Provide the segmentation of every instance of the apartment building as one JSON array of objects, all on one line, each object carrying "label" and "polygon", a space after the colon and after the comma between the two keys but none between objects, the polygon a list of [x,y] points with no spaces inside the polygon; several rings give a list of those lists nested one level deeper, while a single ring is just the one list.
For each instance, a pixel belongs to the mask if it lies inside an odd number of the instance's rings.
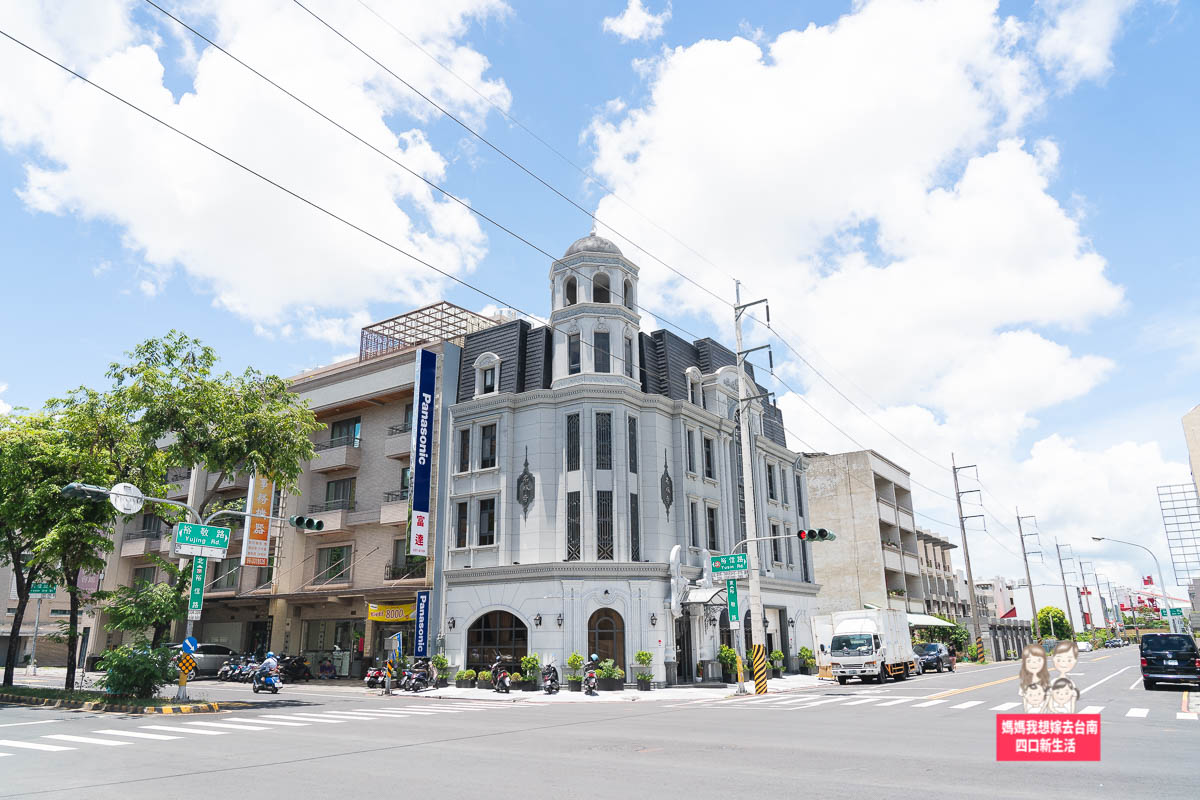
[{"label": "apartment building", "polygon": [[[359,357],[292,377],[291,387],[326,426],[312,437],[316,454],[297,481],[297,493],[276,493],[271,503],[276,517],[307,515],[325,523],[322,531],[302,531],[277,521],[269,525],[269,566],[240,567],[244,516],[222,523],[233,528],[227,558],[210,563],[202,615],[193,630],[201,642],[226,646],[240,652],[264,648],[307,655],[313,664],[328,658],[340,676],[357,676],[384,651],[384,639],[400,631],[406,651],[412,653],[415,591],[435,588],[437,560],[407,555],[411,432],[416,352],[420,348],[437,354],[433,459],[433,501],[446,479],[440,456],[447,445],[447,409],[457,393],[461,344],[468,333],[495,325],[497,321],[443,302],[374,324],[361,330]],[[170,552],[169,528],[149,510],[122,527],[104,586],[162,580],[148,554]],[[220,479],[197,468],[173,470],[174,485],[168,499],[198,502],[206,488],[218,488],[223,505],[244,508],[250,476],[240,475]],[[369,605],[387,606],[391,612],[386,623],[367,619]],[[439,521],[435,515],[433,537],[436,542]],[[99,649],[115,638],[106,634]]]},{"label": "apartment building", "polygon": [[899,609],[913,614],[925,614],[926,592],[921,560],[926,550],[914,522],[909,473],[873,450],[835,454],[806,454],[808,493],[810,500],[809,515],[837,534],[836,546],[822,548],[815,563],[815,580],[821,587],[819,602],[821,614],[870,606]]},{"label": "apartment building", "polygon": [[984,620],[1002,617],[1015,608],[1014,593],[1016,589],[1016,582],[1010,579],[997,576],[992,578],[975,581],[976,597],[980,618]]},{"label": "apartment building", "polygon": [[[69,618],[70,597],[65,587],[59,586],[53,596],[44,596],[41,604],[39,624],[37,597],[31,597],[27,606],[19,633],[20,644],[16,662],[18,666],[29,664],[34,655],[34,637],[37,633],[36,660],[40,666],[66,666],[67,646],[65,640],[58,640],[59,623]],[[4,667],[12,624],[17,608],[17,584],[11,566],[0,566],[0,588],[6,599],[3,616],[0,616],[0,667]],[[84,655],[95,630],[95,620],[89,604],[84,601],[79,619],[80,642],[79,653]],[[86,593],[94,592],[99,586],[100,576],[85,573],[79,580],[80,589]]]},{"label": "apartment building", "polygon": [[941,536],[926,529],[918,527],[916,531],[918,543],[921,575],[924,591],[925,613],[946,616],[953,619],[960,615],[960,605],[950,551],[958,547]]}]

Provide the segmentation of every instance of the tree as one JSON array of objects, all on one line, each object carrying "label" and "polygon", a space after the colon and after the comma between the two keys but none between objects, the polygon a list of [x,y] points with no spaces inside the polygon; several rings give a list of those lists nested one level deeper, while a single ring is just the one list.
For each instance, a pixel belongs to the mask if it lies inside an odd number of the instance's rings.
[{"label": "tree", "polygon": [[1070,639],[1073,635],[1073,629],[1070,622],[1062,610],[1053,606],[1043,606],[1038,613],[1038,620],[1040,628],[1043,632],[1049,631],[1052,637],[1059,640]]},{"label": "tree", "polygon": [[137,633],[153,630],[155,635],[148,645],[152,648],[157,648],[161,645],[164,632],[172,622],[182,617],[186,611],[186,602],[175,587],[180,577],[180,571],[177,565],[156,555],[150,556],[171,578],[167,583],[149,583],[141,582],[133,586],[122,585],[111,591],[97,593],[96,599],[103,602],[107,619],[106,626],[108,630]]}]

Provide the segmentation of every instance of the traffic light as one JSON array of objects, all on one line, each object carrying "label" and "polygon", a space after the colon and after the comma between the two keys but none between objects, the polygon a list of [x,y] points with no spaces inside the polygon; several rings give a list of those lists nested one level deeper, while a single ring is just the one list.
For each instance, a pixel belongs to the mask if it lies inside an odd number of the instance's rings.
[{"label": "traffic light", "polygon": [[60,492],[61,496],[68,499],[85,500],[96,502],[104,502],[108,500],[110,494],[108,490],[92,485],[77,482],[73,482],[64,487]]},{"label": "traffic light", "polygon": [[289,517],[289,524],[301,530],[316,531],[322,531],[324,528],[324,521],[309,517],[296,515]]},{"label": "traffic light", "polygon": [[801,530],[797,533],[801,540],[822,541],[831,541],[836,539],[836,534],[823,528],[817,529]]}]

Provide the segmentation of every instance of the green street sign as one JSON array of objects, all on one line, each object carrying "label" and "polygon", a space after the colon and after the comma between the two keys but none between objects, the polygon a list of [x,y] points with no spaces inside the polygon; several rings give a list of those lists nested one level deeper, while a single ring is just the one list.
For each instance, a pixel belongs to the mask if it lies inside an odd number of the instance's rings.
[{"label": "green street sign", "polygon": [[711,565],[713,573],[741,572],[749,570],[747,553],[738,553],[729,555],[717,555],[711,556]]},{"label": "green street sign", "polygon": [[199,620],[202,609],[204,588],[206,584],[207,565],[208,557],[198,556],[193,561],[189,598],[188,619]]},{"label": "green street sign", "polygon": [[1184,616],[1182,608],[1172,608],[1168,610],[1170,611],[1170,616],[1176,616],[1180,617]]},{"label": "green street sign", "polygon": [[175,554],[202,556],[223,559],[230,542],[231,528],[190,523],[179,523],[175,528]]},{"label": "green street sign", "polygon": [[30,596],[48,596],[53,597],[56,593],[56,587],[54,583],[50,582],[35,582],[31,584],[30,592]]},{"label": "green street sign", "polygon": [[739,606],[736,582],[734,579],[727,579],[726,583],[729,621],[732,623],[739,622]]}]

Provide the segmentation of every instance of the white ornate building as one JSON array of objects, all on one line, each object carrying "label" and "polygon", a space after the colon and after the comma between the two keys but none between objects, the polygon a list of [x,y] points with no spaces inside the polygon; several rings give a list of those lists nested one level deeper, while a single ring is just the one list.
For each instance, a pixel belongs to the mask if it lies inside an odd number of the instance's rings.
[{"label": "white ornate building", "polygon": [[[710,338],[690,343],[668,332],[641,333],[636,301],[638,270],[609,240],[592,235],[576,241],[550,269],[552,311],[548,328],[517,320],[466,336],[456,404],[450,409],[449,490],[440,497],[438,617],[450,663],[479,669],[499,654],[510,662],[531,651],[562,666],[571,651],[614,658],[632,680],[637,650],[653,653],[655,681],[693,681],[700,662],[713,662],[719,643],[730,641],[723,580],[714,587],[704,568],[710,553],[729,553],[743,537],[734,354]],[[766,625],[771,647],[783,650],[790,660],[800,646],[812,646],[807,619],[814,613],[816,591],[809,547],[794,535],[805,525],[806,490],[798,454],[786,449],[781,414],[776,406],[757,399],[751,406],[759,535],[791,534],[790,538],[759,543]],[[743,581],[743,622],[747,612]]]}]

